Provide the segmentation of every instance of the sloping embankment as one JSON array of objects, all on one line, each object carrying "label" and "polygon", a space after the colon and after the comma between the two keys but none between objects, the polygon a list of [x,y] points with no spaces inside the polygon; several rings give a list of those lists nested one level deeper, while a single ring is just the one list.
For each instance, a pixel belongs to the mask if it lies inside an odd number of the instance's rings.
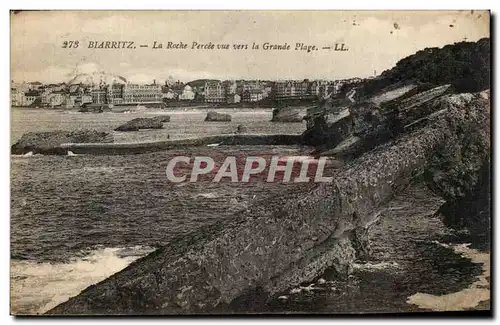
[{"label": "sloping embankment", "polygon": [[[308,185],[300,190],[258,204],[229,220],[222,221],[175,240],[100,283],[89,287],[77,296],[49,311],[48,314],[182,314],[230,312],[233,304],[246,304],[258,297],[263,300],[273,294],[318,276],[327,268],[334,267],[340,276],[348,274],[355,257],[366,245],[366,229],[382,215],[381,207],[415,176],[425,170],[428,162],[448,137],[464,127],[485,128],[478,115],[490,117],[488,101],[480,96],[456,96],[448,97],[447,102],[458,103],[449,107],[450,114],[437,117],[425,126],[365,154],[338,170],[332,183]],[[455,114],[464,110],[469,112],[465,115]]]}]

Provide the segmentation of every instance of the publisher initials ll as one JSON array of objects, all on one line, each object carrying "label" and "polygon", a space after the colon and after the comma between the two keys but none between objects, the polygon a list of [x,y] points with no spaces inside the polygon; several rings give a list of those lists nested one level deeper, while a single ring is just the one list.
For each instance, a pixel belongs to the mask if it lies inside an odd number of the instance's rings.
[{"label": "publisher initials ll", "polygon": [[335,43],[335,47],[334,50],[337,51],[348,51],[348,48],[346,48],[344,43]]}]

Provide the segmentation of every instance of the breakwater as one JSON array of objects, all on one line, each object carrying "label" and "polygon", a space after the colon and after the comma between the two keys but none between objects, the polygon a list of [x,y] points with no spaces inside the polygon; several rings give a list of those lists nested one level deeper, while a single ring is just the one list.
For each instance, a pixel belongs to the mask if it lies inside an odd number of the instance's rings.
[{"label": "breakwater", "polygon": [[303,143],[301,135],[288,135],[284,134],[272,135],[253,135],[247,134],[245,135],[220,135],[185,139],[160,141],[125,143],[72,143],[62,144],[61,147],[66,153],[70,151],[75,154],[111,155],[138,154],[165,150],[199,146],[214,144],[215,145],[295,145]]}]

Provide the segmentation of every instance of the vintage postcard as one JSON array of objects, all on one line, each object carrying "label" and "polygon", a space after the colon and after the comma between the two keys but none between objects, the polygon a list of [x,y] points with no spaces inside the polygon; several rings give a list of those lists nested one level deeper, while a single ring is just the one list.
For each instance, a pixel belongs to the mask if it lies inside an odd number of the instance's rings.
[{"label": "vintage postcard", "polygon": [[490,298],[491,112],[490,81],[491,65],[490,12],[482,10],[442,11],[30,11],[10,11],[11,95],[11,120],[10,311],[12,315],[92,315],[355,314],[454,312],[491,316]]}]

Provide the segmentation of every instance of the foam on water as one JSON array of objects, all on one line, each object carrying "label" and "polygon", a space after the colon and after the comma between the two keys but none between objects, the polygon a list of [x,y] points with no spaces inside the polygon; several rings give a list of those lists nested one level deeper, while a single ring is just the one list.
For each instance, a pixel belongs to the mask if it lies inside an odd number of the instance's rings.
[{"label": "foam on water", "polygon": [[40,314],[45,312],[79,293],[84,289],[91,285],[101,281],[115,273],[123,269],[135,260],[155,250],[149,247],[136,246],[124,248],[101,248],[93,251],[87,256],[73,259],[67,263],[38,263],[34,261],[16,260],[11,260],[11,313],[18,315]]},{"label": "foam on water", "polygon": [[482,301],[486,301],[490,299],[490,285],[488,279],[490,276],[490,254],[477,251],[477,250],[469,248],[470,244],[465,244],[449,245],[435,242],[444,247],[452,248],[456,253],[471,260],[472,263],[482,264],[482,272],[473,283],[466,288],[458,292],[442,295],[435,295],[418,292],[408,298],[407,303],[416,305],[421,308],[429,309],[435,311],[453,311],[464,310],[475,307]]},{"label": "foam on water", "polygon": [[376,271],[394,268],[398,268],[399,264],[395,262],[385,262],[373,263],[367,262],[369,263],[354,263],[353,266],[354,269],[366,271]]},{"label": "foam on water", "polygon": [[31,151],[24,154],[12,154],[11,157],[14,158],[26,158],[38,156],[43,156],[43,155],[38,153],[36,154],[35,154]]},{"label": "foam on water", "polygon": [[213,199],[219,197],[220,195],[216,193],[212,192],[207,192],[209,193],[204,193],[196,194],[195,197],[200,197],[209,199]]}]

